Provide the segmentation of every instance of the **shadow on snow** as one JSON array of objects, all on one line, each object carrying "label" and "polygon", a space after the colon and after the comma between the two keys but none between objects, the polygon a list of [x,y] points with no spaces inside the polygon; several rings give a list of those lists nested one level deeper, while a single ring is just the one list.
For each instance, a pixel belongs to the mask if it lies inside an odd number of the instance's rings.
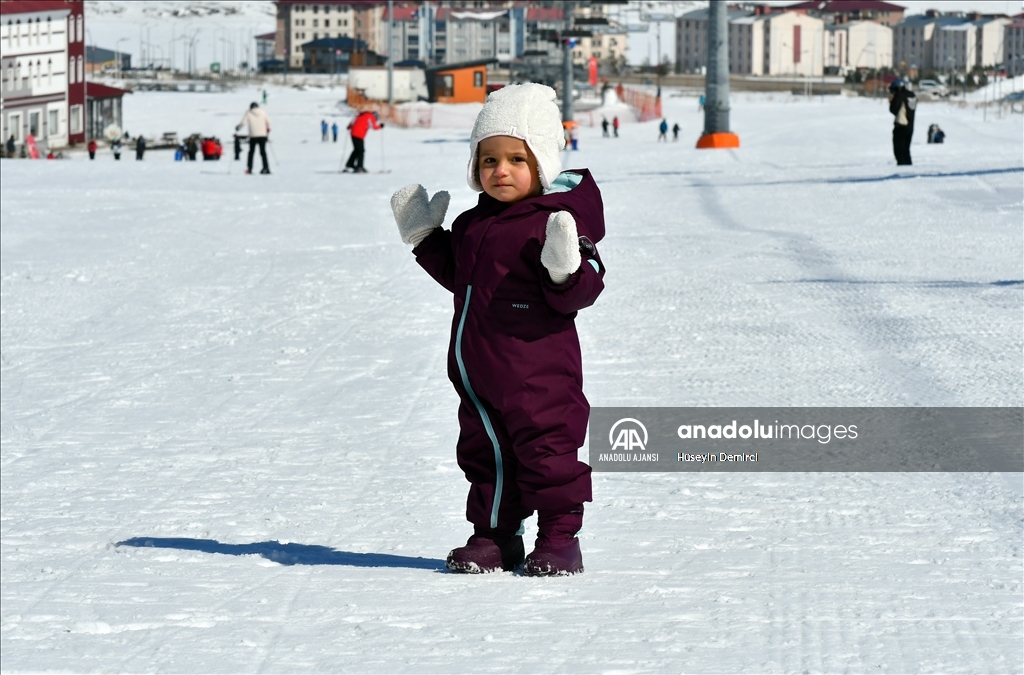
[{"label": "shadow on snow", "polygon": [[[803,180],[771,181],[761,182],[718,184],[713,187],[741,187],[787,185],[802,184],[832,184],[878,182],[919,178],[937,178],[978,176],[996,174],[1024,172],[1024,167],[1009,167],[1011,168],[988,169],[952,172],[910,173],[896,173],[883,176],[828,178],[814,178]],[[650,171],[646,172],[634,172],[634,175],[689,175],[697,173],[713,173],[711,172],[681,171]],[[708,187],[703,184],[695,184],[688,187]]]},{"label": "shadow on snow", "polygon": [[902,285],[941,288],[959,288],[986,287],[990,286],[1001,287],[1024,285],[1024,280],[1000,280],[988,282],[981,282],[949,280],[915,281],[857,280],[853,279],[828,278],[814,278],[810,279],[800,279],[790,282],[768,282],[772,283],[792,283],[825,284],[877,285]]},{"label": "shadow on snow", "polygon": [[145,548],[162,548],[240,556],[257,555],[283,565],[339,565],[357,567],[381,567],[406,568],[445,571],[445,564],[443,560],[374,553],[358,553],[342,551],[323,546],[291,543],[285,544],[275,541],[270,541],[245,544],[228,544],[209,539],[136,537],[117,542],[116,546],[127,546]]}]

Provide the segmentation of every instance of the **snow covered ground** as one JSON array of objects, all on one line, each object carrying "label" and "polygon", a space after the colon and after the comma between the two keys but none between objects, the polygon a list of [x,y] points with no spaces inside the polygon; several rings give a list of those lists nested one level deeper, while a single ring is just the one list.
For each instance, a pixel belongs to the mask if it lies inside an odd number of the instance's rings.
[{"label": "snow covered ground", "polygon": [[[396,234],[387,199],[410,181],[454,193],[448,221],[476,200],[464,181],[468,129],[387,129],[368,138],[368,176],[337,174],[344,143],[320,143],[319,119],[346,121],[342,91],[271,88],[267,107],[273,119],[273,175],[245,176],[234,162],[174,163],[168,151],[149,152],[144,162],[84,159],[0,162],[0,434],[0,649],[3,672],[1022,672],[1024,647],[1021,474],[598,474],[582,534],[586,573],[561,579],[446,574],[442,558],[470,534],[463,517],[466,484],[454,460],[456,398],[444,375],[451,300],[417,265]],[[600,246],[608,271],[606,292],[579,320],[588,395],[594,406],[1022,406],[1024,256],[1021,119],[938,103],[921,103],[911,168],[893,165],[890,116],[880,100],[739,95],[732,100],[739,151],[695,151],[702,120],[691,97],[666,98],[666,115],[683,127],[680,143],[657,144],[656,123],[625,124],[617,140],[586,126],[567,165],[591,167],[604,193],[609,233]],[[125,98],[125,125],[131,133],[229,134],[256,90],[219,94],[137,93]],[[933,121],[947,131],[946,145],[925,145],[922,132]]]}]

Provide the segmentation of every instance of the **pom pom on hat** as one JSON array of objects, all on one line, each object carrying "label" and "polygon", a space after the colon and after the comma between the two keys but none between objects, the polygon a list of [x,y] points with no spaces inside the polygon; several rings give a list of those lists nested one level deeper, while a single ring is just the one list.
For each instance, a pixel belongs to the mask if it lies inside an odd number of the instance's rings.
[{"label": "pom pom on hat", "polygon": [[469,186],[476,191],[483,191],[476,174],[478,158],[477,148],[480,141],[493,136],[509,136],[523,140],[537,159],[540,182],[544,189],[550,188],[551,183],[562,170],[560,155],[565,143],[560,111],[556,102],[556,93],[551,87],[533,83],[506,86],[491,93],[477,117],[471,137],[470,158],[467,177]]}]

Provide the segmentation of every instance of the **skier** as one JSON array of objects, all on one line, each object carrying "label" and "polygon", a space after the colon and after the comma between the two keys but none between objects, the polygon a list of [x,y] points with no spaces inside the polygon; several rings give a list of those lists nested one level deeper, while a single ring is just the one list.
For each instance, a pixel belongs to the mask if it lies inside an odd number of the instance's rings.
[{"label": "skier", "polygon": [[337,142],[339,128],[337,122],[332,122],[331,127],[332,138],[332,142]]},{"label": "skier", "polygon": [[267,104],[268,96],[266,89],[262,89],[262,104],[265,105]]},{"label": "skier", "polygon": [[90,139],[87,145],[87,149],[89,156],[90,160],[94,160],[98,148],[97,144],[94,139]]},{"label": "skier", "polygon": [[270,174],[266,150],[266,145],[270,128],[270,119],[266,112],[260,108],[258,103],[252,102],[249,109],[236,127],[238,131],[244,126],[248,126],[249,146],[246,174],[252,174],[254,154],[257,147],[259,148],[262,162],[261,174]]},{"label": "skier", "polygon": [[672,128],[673,138],[673,142],[678,142],[678,138],[681,128],[678,123],[674,123]]},{"label": "skier", "polygon": [[609,137],[609,125],[608,121],[606,117],[602,117],[602,122],[601,124],[603,137]]},{"label": "skier", "polygon": [[376,112],[364,111],[357,115],[353,121],[347,127],[350,131],[353,146],[353,150],[345,166],[344,172],[367,173],[363,165],[365,154],[365,138],[371,126],[378,130],[384,128],[384,123],[378,123]]},{"label": "skier", "polygon": [[917,101],[916,95],[906,87],[906,82],[902,79],[897,79],[890,84],[889,91],[890,112],[894,115],[893,142],[894,154],[898,165],[912,165],[910,147],[913,131],[915,112]]},{"label": "skier", "polygon": [[144,155],[146,147],[146,143],[144,138],[141,134],[137,139],[136,144],[136,157],[137,161],[142,161]]},{"label": "skier", "polygon": [[[8,158],[14,158],[16,153],[16,143],[13,133],[5,143],[5,148]],[[93,158],[95,150],[90,153],[90,158]],[[94,141],[90,143],[94,145]]]},{"label": "skier", "polygon": [[111,147],[112,152],[114,156],[114,159],[119,161],[121,153],[122,147],[121,140],[118,138],[113,141]]},{"label": "skier", "polygon": [[703,111],[706,104],[706,94],[700,94],[698,101],[698,112]]},{"label": "skier", "polygon": [[612,123],[614,135],[617,138],[619,135],[619,128],[620,124],[617,116],[615,116]]},{"label": "skier", "polygon": [[321,119],[321,126],[322,142],[328,142],[328,132],[329,126],[326,120]]},{"label": "skier", "polygon": [[669,127],[666,120],[664,118],[659,125],[659,131],[658,142],[667,141],[667,134]]},{"label": "skier", "polygon": [[[447,372],[460,398],[457,459],[470,484],[466,516],[475,528],[466,545],[451,550],[445,563],[451,571],[473,573],[512,570],[525,563],[525,574],[541,576],[571,574],[584,571],[577,533],[582,525],[584,502],[591,501],[590,468],[576,459],[587,429],[589,405],[582,391],[582,361],[574,320],[577,311],[593,304],[603,288],[604,267],[593,243],[602,240],[605,228],[601,195],[589,170],[561,171],[560,152],[565,142],[554,90],[541,84],[508,85],[490,94],[478,116],[470,138],[469,186],[481,194],[475,207],[456,218],[450,231],[441,228],[449,201],[448,192],[437,192],[429,202],[423,185],[409,185],[394,194],[391,203],[403,242],[413,245],[418,264],[456,297]],[[524,559],[521,522],[537,510],[539,531],[534,550]]]}]

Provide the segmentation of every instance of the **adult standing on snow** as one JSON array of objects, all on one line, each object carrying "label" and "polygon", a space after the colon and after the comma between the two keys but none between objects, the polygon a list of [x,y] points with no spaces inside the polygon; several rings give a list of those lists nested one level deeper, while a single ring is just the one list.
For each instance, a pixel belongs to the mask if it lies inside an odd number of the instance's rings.
[{"label": "adult standing on snow", "polygon": [[321,119],[321,126],[322,142],[328,142],[328,132],[329,126],[325,119]]},{"label": "adult standing on snow", "polygon": [[337,142],[339,129],[337,122],[332,122],[331,127],[332,138],[332,142]]},{"label": "adult standing on snow", "polygon": [[143,160],[144,153],[146,148],[146,143],[144,138],[141,134],[137,139],[136,144],[136,157],[137,161]]},{"label": "adult standing on snow", "polygon": [[246,173],[251,175],[255,150],[259,146],[262,163],[261,174],[270,174],[269,165],[266,150],[266,145],[270,128],[270,119],[266,112],[260,108],[258,103],[252,102],[249,109],[243,117],[240,123],[235,127],[237,131],[244,126],[248,126],[249,138],[249,148]]},{"label": "adult standing on snow", "polygon": [[97,144],[94,139],[90,139],[89,143],[87,145],[87,149],[89,156],[90,160],[94,160],[98,148]]},{"label": "adult standing on snow", "polygon": [[678,122],[673,125],[672,129],[673,135],[673,142],[678,142],[678,136],[681,129],[680,124],[679,126]]},{"label": "adult standing on snow", "polygon": [[657,140],[660,142],[663,141],[667,142],[667,134],[669,127],[666,119],[663,119],[659,126],[659,135]]},{"label": "adult standing on snow", "polygon": [[601,124],[603,137],[609,137],[609,124],[608,120],[604,117],[602,117],[602,122]]},{"label": "adult standing on snow", "polygon": [[612,123],[614,135],[617,138],[619,135],[619,125],[620,127],[619,118],[615,116]]},{"label": "adult standing on snow", "polygon": [[121,139],[116,139],[112,142],[111,149],[115,160],[120,160],[120,157],[122,148]]},{"label": "adult standing on snow", "polygon": [[384,128],[384,123],[378,123],[376,112],[363,111],[348,125],[353,145],[353,150],[345,166],[345,172],[367,173],[363,165],[365,153],[365,138],[371,126],[378,130]]},{"label": "adult standing on snow", "polygon": [[907,88],[906,83],[903,79],[897,79],[890,84],[889,91],[890,112],[894,115],[893,142],[894,155],[898,165],[911,165],[910,145],[912,137],[917,99],[915,94]]}]

